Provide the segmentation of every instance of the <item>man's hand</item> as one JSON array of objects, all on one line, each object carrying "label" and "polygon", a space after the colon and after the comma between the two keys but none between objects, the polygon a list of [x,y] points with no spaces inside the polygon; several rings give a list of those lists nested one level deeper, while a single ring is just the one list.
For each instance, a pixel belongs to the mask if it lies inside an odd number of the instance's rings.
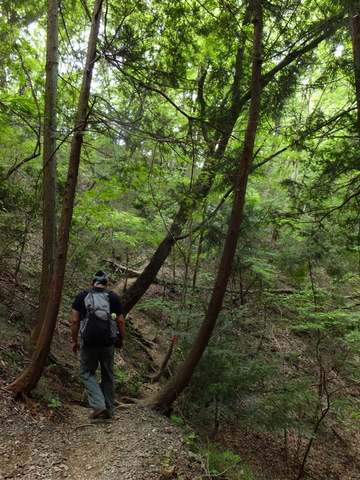
[{"label": "man's hand", "polygon": [[73,355],[74,355],[76,358],[79,350],[80,350],[80,346],[79,341],[78,343],[77,341],[72,343],[72,347],[71,347]]}]

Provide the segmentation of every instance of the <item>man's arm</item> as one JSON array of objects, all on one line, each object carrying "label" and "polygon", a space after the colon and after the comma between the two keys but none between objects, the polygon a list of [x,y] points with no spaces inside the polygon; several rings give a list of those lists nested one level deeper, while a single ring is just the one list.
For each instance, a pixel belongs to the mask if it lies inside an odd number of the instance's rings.
[{"label": "man's arm", "polygon": [[116,319],[121,340],[121,344],[120,348],[124,348],[125,342],[125,319],[123,315],[124,314],[121,314],[117,316]]},{"label": "man's arm", "polygon": [[80,326],[80,312],[76,310],[73,309],[72,312],[71,332],[72,336],[72,351],[75,357],[76,355],[77,357],[78,350],[80,349],[80,345],[78,339],[79,330]]}]

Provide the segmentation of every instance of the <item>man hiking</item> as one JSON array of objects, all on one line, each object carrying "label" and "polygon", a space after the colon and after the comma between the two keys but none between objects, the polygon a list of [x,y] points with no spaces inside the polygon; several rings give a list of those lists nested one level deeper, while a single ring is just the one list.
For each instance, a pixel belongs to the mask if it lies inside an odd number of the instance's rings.
[{"label": "man hiking", "polygon": [[[89,418],[114,418],[115,394],[114,363],[114,353],[115,345],[120,348],[124,348],[125,338],[125,321],[119,295],[107,289],[108,277],[104,271],[99,271],[94,274],[92,282],[92,288],[81,292],[77,295],[72,304],[72,321],[71,325],[72,341],[72,351],[75,357],[80,349],[80,372],[88,394],[88,402],[93,411]],[[97,380],[96,372],[100,363],[101,383]]]}]

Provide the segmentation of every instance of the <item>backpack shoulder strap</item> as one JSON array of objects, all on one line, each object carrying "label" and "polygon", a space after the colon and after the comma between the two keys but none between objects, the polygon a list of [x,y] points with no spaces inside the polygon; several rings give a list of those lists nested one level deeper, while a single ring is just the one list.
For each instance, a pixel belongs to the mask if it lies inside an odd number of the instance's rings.
[{"label": "backpack shoulder strap", "polygon": [[95,295],[99,292],[96,292],[93,288],[88,290],[87,289],[87,294],[84,299],[85,310],[88,312],[90,310],[94,311],[95,307],[94,300],[94,295]]}]

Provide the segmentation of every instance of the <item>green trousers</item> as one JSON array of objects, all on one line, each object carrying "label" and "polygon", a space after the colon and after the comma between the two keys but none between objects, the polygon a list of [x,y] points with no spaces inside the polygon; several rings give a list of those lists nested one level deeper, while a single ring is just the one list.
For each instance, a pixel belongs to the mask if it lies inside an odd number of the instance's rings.
[{"label": "green trousers", "polygon": [[[103,347],[81,348],[81,354],[80,373],[88,394],[88,401],[91,408],[96,409],[104,407],[111,412],[114,409],[115,397],[114,362],[114,345],[107,347]],[[97,376],[97,370],[100,363],[100,370],[101,382],[99,383]]]}]

